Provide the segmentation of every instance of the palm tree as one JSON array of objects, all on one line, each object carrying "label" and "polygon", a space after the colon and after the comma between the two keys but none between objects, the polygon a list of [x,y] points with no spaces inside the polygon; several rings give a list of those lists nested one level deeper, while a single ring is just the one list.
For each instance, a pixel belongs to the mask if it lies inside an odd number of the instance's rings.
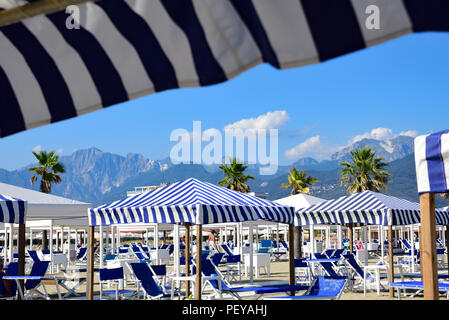
[{"label": "palm tree", "polygon": [[315,183],[320,181],[319,180],[308,175],[306,171],[297,170],[294,166],[289,172],[288,183],[282,184],[282,187],[287,188],[292,188],[291,195],[294,195],[300,193],[304,193],[309,194],[311,193],[310,186]]},{"label": "palm tree", "polygon": [[356,149],[350,152],[352,157],[351,162],[349,161],[340,162],[340,165],[343,166],[342,172],[341,185],[349,185],[347,189],[349,194],[371,190],[369,191],[379,192],[387,189],[388,178],[392,176],[389,171],[384,169],[388,164],[381,158],[376,157],[376,152],[372,150],[372,148],[363,146],[362,148]]},{"label": "palm tree", "polygon": [[30,181],[33,186],[39,177],[41,178],[40,187],[40,191],[44,193],[51,193],[51,188],[53,183],[61,183],[62,179],[59,173],[65,173],[65,169],[63,164],[59,162],[59,156],[55,154],[54,150],[48,153],[45,151],[41,151],[38,153],[32,152],[38,161],[38,166],[34,167],[28,169],[28,171],[36,174],[32,176]]},{"label": "palm tree", "polygon": [[[288,179],[288,183],[282,184],[282,187],[287,188],[291,188],[291,195],[302,193],[310,194],[311,192],[310,186],[319,181],[319,180],[308,175],[304,169],[304,171],[298,170],[294,167],[289,171]],[[302,240],[301,242],[302,234],[302,227],[298,226],[293,226],[293,233],[294,259],[300,259],[302,255]]]},{"label": "palm tree", "polygon": [[250,187],[246,184],[247,180],[252,179],[256,179],[250,175],[245,175],[244,172],[248,167],[248,166],[241,163],[235,158],[231,158],[229,167],[225,164],[220,165],[219,168],[222,169],[225,177],[223,180],[219,181],[219,185],[237,191],[241,192],[246,193],[250,192]]}]

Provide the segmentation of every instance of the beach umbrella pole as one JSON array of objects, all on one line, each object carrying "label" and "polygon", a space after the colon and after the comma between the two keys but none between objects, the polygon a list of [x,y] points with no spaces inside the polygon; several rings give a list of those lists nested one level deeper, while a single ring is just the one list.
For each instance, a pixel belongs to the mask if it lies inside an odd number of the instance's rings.
[{"label": "beach umbrella pole", "polygon": [[[186,240],[185,247],[185,272],[187,278],[190,274],[190,248],[191,244],[190,237],[190,223],[185,223],[185,242]],[[185,296],[187,300],[190,294],[190,282],[186,280],[186,285]]]},{"label": "beach umbrella pole", "polygon": [[447,263],[448,273],[449,275],[449,226],[446,226],[445,235],[446,249],[447,253],[446,257],[447,259]]},{"label": "beach umbrella pole", "polygon": [[[388,245],[389,253],[389,257],[388,255],[389,261],[389,279],[392,284],[394,281],[394,265],[393,246],[393,232],[392,227],[390,224],[388,227],[388,237],[389,247]],[[390,286],[389,293],[390,297],[393,298],[394,296],[394,288]]]},{"label": "beach umbrella pole", "polygon": [[421,235],[422,239],[422,248],[421,250],[422,254],[421,258],[422,262],[422,267],[424,291],[424,300],[439,300],[438,287],[438,279],[436,257],[437,257],[436,250],[436,229],[435,206],[435,193],[426,193],[420,195],[421,219],[421,223],[422,231]]},{"label": "beach umbrella pole", "polygon": [[196,228],[196,238],[197,242],[196,255],[196,271],[195,292],[195,296],[196,300],[201,300],[201,295],[202,281],[201,277],[202,269],[201,261],[202,245],[202,225],[197,225]]},{"label": "beach umbrella pole", "polygon": [[88,285],[87,289],[88,296],[88,300],[93,300],[94,290],[94,237],[95,229],[94,225],[89,227],[88,242]]},{"label": "beach umbrella pole", "polygon": [[[24,276],[25,274],[25,224],[19,224],[18,235],[18,275],[20,276]],[[24,292],[24,282],[25,281],[21,280],[19,282],[22,292]],[[19,296],[18,294],[19,298],[20,300],[20,294]]]},{"label": "beach umbrella pole", "polygon": [[350,253],[353,254],[353,241],[354,243],[353,234],[353,224],[349,224],[349,241],[350,249]]},{"label": "beach umbrella pole", "polygon": [[[296,242],[294,238],[294,228],[295,228],[293,224],[292,224],[288,226],[289,240],[289,284],[291,285],[295,285],[295,270],[294,266],[295,252],[295,242]],[[295,291],[291,291],[290,293],[291,297],[295,295]],[[299,239],[300,241],[300,236]]]}]

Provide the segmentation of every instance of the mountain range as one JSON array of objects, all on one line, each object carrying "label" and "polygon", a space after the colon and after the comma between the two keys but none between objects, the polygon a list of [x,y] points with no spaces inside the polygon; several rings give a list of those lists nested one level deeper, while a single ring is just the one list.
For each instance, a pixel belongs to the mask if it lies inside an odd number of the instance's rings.
[{"label": "mountain range", "polygon": [[[126,192],[132,190],[138,186],[158,185],[163,183],[179,181],[192,177],[205,181],[216,183],[223,179],[223,174],[218,165],[179,164],[173,165],[168,158],[161,160],[151,160],[139,154],[131,153],[125,156],[104,152],[94,147],[87,149],[74,151],[70,156],[61,156],[60,161],[65,165],[66,171],[62,183],[52,185],[52,194],[59,195],[73,199],[90,203],[94,206],[114,201],[127,196]],[[251,191],[267,194],[267,198],[273,200],[290,195],[288,190],[280,186],[287,181],[288,170],[294,166],[298,169],[307,170],[308,174],[321,180],[312,187],[313,196],[330,199],[346,194],[346,189],[340,185],[339,161],[349,159],[351,149],[363,146],[372,146],[378,156],[384,157],[389,164],[388,168],[392,174],[392,178],[388,184],[388,189],[385,193],[418,202],[413,151],[413,138],[400,136],[393,139],[384,141],[369,139],[364,139],[355,143],[351,146],[343,149],[333,155],[330,160],[319,161],[312,158],[303,158],[288,166],[280,166],[276,174],[269,176],[260,175],[258,165],[250,165],[246,171],[256,178],[249,182]],[[27,170],[36,164],[31,164],[25,167],[10,171],[0,168],[0,182],[6,183],[35,190],[39,190],[39,181],[33,186],[29,185],[32,174]],[[448,206],[449,202],[437,197],[437,206]]]}]

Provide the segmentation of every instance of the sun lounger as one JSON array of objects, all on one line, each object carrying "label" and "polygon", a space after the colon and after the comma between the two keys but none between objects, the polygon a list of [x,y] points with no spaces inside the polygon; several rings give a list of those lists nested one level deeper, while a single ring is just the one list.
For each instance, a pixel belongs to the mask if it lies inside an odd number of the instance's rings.
[{"label": "sun lounger", "polygon": [[80,247],[76,257],[76,260],[82,261],[87,259],[87,247]]},{"label": "sun lounger", "polygon": [[[318,266],[322,268],[326,274],[327,276],[334,277],[342,276],[339,273],[341,269],[336,263],[339,260],[336,258],[330,258],[332,259],[327,258],[324,254],[321,254],[315,253],[315,260],[318,265]],[[303,260],[306,261],[313,261],[313,259],[311,260]]]},{"label": "sun lounger", "polygon": [[164,292],[163,288],[157,283],[153,277],[153,273],[147,264],[139,263],[131,263],[131,267],[133,271],[135,276],[139,281],[138,292],[142,287],[144,294],[144,299],[157,299],[170,298],[170,294]]},{"label": "sun lounger", "polygon": [[281,297],[272,297],[266,298],[263,300],[318,300],[316,299],[325,300],[339,300],[346,286],[348,279],[344,276],[334,277],[322,276],[318,276],[313,282],[312,286],[310,287],[304,295],[297,296]]},{"label": "sun lounger", "polygon": [[294,259],[295,276],[299,283],[304,284],[310,284],[311,278],[310,269],[307,263],[304,262],[305,259]]},{"label": "sun lounger", "polygon": [[[395,288],[396,288],[397,292],[398,300],[402,299],[401,298],[401,290],[408,289],[416,289],[416,292],[411,296],[413,296],[423,291],[424,287],[423,282],[421,281],[404,281],[400,282],[388,283],[388,286]],[[449,296],[449,283],[440,283],[442,282],[438,283],[438,290],[441,292],[446,292],[447,296]]]},{"label": "sun lounger", "polygon": [[222,277],[219,276],[220,272],[213,265],[209,260],[205,260],[207,261],[202,262],[202,272],[204,277],[208,277],[213,278],[205,281],[205,284],[209,284],[214,292],[221,298],[223,294],[229,293],[234,299],[242,300],[240,294],[246,292],[253,292],[255,301],[265,294],[276,293],[287,293],[294,292],[298,291],[307,290],[309,286],[289,285],[265,286],[239,287],[232,287],[224,281]]},{"label": "sun lounger", "polygon": [[[110,268],[112,269],[105,268],[99,269],[100,289],[100,301],[104,295],[114,296],[116,300],[123,298],[126,294],[135,293],[135,291],[131,290],[119,289],[121,280],[124,280],[124,272],[122,267],[117,268]],[[112,283],[116,286],[115,290],[103,290],[103,283],[107,281],[109,285]]]},{"label": "sun lounger", "polygon": [[[24,293],[24,299],[31,299],[37,297],[43,298],[48,300],[50,299],[44,283],[43,283],[42,279],[37,279],[33,280],[31,278],[25,281],[24,288],[25,292]],[[31,277],[40,277],[40,278],[44,277],[48,269],[50,261],[38,261],[33,263],[33,265],[29,275]],[[41,292],[37,289],[42,286],[44,293]]]},{"label": "sun lounger", "polygon": [[[384,289],[384,286],[380,282],[381,279],[386,279],[386,276],[379,275],[379,280],[373,274],[367,271],[365,276],[365,270],[359,263],[354,255],[349,253],[344,255],[345,260],[348,265],[353,272],[353,275],[356,282],[351,284],[351,289],[363,285],[365,293],[366,289],[372,291],[371,286],[375,285]],[[376,282],[379,281],[379,283]]]}]

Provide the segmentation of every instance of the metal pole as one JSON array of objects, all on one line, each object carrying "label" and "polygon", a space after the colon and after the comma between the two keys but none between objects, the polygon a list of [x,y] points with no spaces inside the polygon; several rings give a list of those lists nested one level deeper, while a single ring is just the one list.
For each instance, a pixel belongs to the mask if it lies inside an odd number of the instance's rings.
[{"label": "metal pole", "polygon": [[[190,248],[191,244],[190,239],[190,223],[185,223],[185,271],[185,275],[188,277],[190,274]],[[186,281],[186,287],[185,296],[187,300],[190,294],[190,281]],[[201,255],[201,251],[199,254]]]},{"label": "metal pole", "polygon": [[201,300],[202,278],[201,279],[202,267],[201,255],[202,249],[202,225],[197,225],[196,228],[197,247],[196,252],[196,281],[195,285],[196,287],[196,291],[195,296],[196,300]]}]

